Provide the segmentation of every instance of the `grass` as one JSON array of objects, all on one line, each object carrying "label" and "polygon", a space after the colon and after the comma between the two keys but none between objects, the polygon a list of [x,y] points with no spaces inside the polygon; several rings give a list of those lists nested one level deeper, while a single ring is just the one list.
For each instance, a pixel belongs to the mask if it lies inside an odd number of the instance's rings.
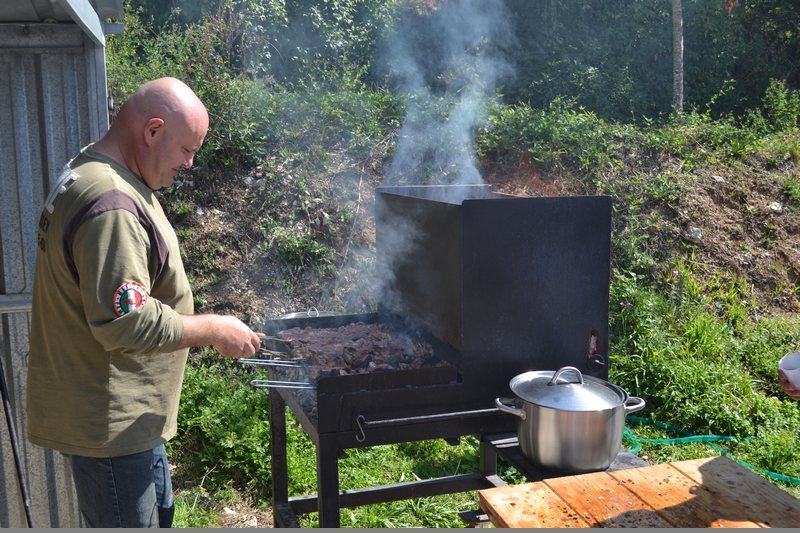
[{"label": "grass", "polygon": [[[340,460],[340,483],[342,489],[352,489],[404,482],[477,471],[474,459],[475,444],[466,440],[457,446],[451,446],[443,441],[425,441],[348,450],[347,458]],[[341,514],[342,527],[458,527],[464,525],[457,512],[477,508],[477,501],[473,493],[459,493],[434,497],[385,503],[343,510]],[[308,493],[316,492],[313,483],[296,484],[295,477],[290,474],[292,490]],[[309,527],[318,526],[316,513],[300,517],[301,526]],[[295,459],[295,466],[300,466],[304,459]],[[290,472],[294,471],[290,465]]]},{"label": "grass", "polygon": [[173,520],[173,527],[186,528],[207,528],[214,527],[217,523],[218,516],[209,501],[208,495],[195,491],[185,491],[175,495],[175,514]]},{"label": "grass", "polygon": [[642,456],[653,462],[664,462],[726,453],[753,466],[755,470],[795,495],[800,494],[796,484],[782,482],[770,473],[797,478],[800,473],[800,455],[795,444],[800,431],[800,405],[784,395],[777,385],[776,372],[778,358],[800,343],[800,323],[795,319],[784,320],[765,318],[753,319],[740,280],[717,278],[701,283],[694,275],[688,262],[674,265],[673,275],[656,288],[644,286],[636,276],[620,273],[612,287],[612,329],[614,333],[611,380],[632,394],[647,399],[646,415],[655,426],[637,425],[630,430],[644,439],[672,439],[688,435],[716,435],[731,438],[712,445],[705,443],[675,444],[641,442]]}]

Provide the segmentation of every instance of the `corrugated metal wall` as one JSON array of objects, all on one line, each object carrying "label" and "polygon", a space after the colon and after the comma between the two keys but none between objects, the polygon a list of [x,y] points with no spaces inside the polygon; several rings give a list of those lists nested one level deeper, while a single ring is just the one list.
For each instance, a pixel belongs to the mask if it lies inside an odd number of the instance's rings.
[{"label": "corrugated metal wall", "polygon": [[[77,507],[68,470],[60,455],[28,443],[25,413],[25,382],[30,319],[28,312],[33,279],[37,222],[45,198],[63,166],[78,150],[104,133],[108,124],[104,49],[89,39],[75,23],[29,24],[0,24],[0,354],[13,410],[19,451],[30,498],[34,527],[78,527]],[[0,429],[0,527],[26,527],[26,517],[14,461],[8,425],[4,416]]]}]

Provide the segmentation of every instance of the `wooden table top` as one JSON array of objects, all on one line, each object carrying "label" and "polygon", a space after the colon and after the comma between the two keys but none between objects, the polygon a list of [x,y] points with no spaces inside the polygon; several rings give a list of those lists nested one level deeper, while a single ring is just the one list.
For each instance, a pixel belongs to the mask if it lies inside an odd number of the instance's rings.
[{"label": "wooden table top", "polygon": [[643,467],[554,478],[536,482],[479,490],[479,504],[494,525],[498,527],[800,527],[800,500],[725,456],[660,464]]}]

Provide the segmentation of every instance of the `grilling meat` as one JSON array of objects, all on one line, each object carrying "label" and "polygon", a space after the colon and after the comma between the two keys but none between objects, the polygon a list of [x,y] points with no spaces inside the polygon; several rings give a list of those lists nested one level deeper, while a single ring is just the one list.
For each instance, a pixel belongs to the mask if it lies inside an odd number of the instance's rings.
[{"label": "grilling meat", "polygon": [[362,322],[356,322],[337,328],[292,328],[278,332],[278,336],[288,344],[294,356],[302,359],[308,367],[312,380],[321,375],[340,375],[367,372],[375,370],[409,369],[435,365],[434,348],[427,342],[414,341],[408,336],[391,332],[381,324],[369,324]]}]

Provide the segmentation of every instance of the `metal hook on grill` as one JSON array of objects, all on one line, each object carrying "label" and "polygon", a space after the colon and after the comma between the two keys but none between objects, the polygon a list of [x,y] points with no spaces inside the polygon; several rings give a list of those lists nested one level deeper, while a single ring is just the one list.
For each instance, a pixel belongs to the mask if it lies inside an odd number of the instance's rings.
[{"label": "metal hook on grill", "polygon": [[361,443],[365,442],[366,436],[362,424],[366,422],[364,415],[359,414],[356,418],[356,423],[358,427],[360,434],[358,432],[355,437],[358,442]]}]

